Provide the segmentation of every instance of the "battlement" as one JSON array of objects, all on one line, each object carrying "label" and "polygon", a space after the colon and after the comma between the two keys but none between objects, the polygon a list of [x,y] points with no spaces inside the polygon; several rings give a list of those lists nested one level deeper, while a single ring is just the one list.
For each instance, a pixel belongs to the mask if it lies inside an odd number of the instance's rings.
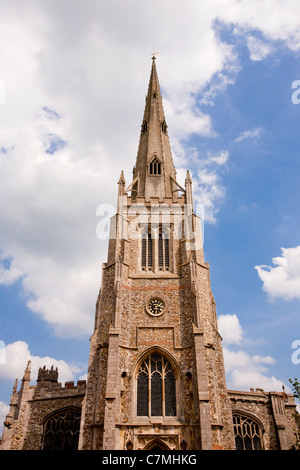
[{"label": "battlement", "polygon": [[46,369],[46,368],[45,364],[43,368],[39,368],[37,382],[57,382],[58,380],[58,368],[53,369],[55,368],[52,366],[51,365],[51,369]]}]

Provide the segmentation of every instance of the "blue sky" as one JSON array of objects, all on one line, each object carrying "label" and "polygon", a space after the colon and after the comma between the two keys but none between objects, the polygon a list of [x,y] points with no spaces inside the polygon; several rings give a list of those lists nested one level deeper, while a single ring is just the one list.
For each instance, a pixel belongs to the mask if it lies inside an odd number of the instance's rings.
[{"label": "blue sky", "polygon": [[153,50],[158,51],[157,64],[174,160],[181,184],[187,168],[192,172],[195,204],[204,204],[205,258],[209,262],[212,287],[216,302],[220,331],[223,336],[228,388],[247,390],[251,387],[280,390],[283,383],[289,388],[289,378],[300,377],[300,364],[292,362],[293,342],[299,340],[300,262],[299,181],[300,105],[292,102],[293,82],[300,79],[299,5],[295,1],[273,2],[214,0],[207,5],[188,0],[183,6],[178,0],[169,3],[131,1],[93,2],[72,1],[72,18],[69,3],[32,1],[20,4],[17,0],[0,7],[1,18],[0,36],[7,46],[0,52],[1,70],[0,199],[0,339],[6,346],[6,362],[0,365],[0,414],[5,415],[15,377],[21,380],[28,359],[32,360],[32,382],[36,377],[37,368],[45,364],[58,366],[62,382],[86,377],[95,305],[101,278],[101,265],[106,259],[107,241],[96,237],[97,207],[102,204],[115,205],[118,179],[122,169],[129,184],[136,155]]}]

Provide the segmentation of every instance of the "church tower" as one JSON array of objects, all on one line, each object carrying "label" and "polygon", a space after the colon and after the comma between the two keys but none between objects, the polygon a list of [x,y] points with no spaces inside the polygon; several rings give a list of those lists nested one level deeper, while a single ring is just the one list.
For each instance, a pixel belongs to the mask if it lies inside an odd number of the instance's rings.
[{"label": "church tower", "polygon": [[122,171],[118,184],[118,205],[116,215],[112,218],[107,260],[103,265],[101,286],[96,306],[94,331],[90,341],[90,354],[86,395],[83,403],[79,449],[126,450],[144,450],[157,448],[174,450],[221,449],[235,449],[231,405],[227,394],[223,359],[222,340],[218,331],[215,303],[210,284],[209,266],[204,259],[201,230],[201,220],[193,211],[192,179],[187,171],[184,188],[177,183],[155,61],[153,57],[149,84],[132,182],[127,187]]}]

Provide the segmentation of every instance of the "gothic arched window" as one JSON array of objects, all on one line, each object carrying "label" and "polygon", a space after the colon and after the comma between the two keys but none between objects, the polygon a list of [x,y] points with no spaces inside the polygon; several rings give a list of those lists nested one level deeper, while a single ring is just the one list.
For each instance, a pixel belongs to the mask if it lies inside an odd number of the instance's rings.
[{"label": "gothic arched window", "polygon": [[169,268],[170,263],[169,256],[169,240],[168,236],[165,232],[161,232],[159,233],[158,244],[158,261],[159,269],[162,270],[168,270]]},{"label": "gothic arched window", "polygon": [[152,175],[161,175],[161,163],[157,157],[155,156],[151,161],[149,164],[149,174]]},{"label": "gothic arched window", "polygon": [[244,415],[235,413],[233,417],[234,432],[236,445],[236,450],[262,450],[262,429],[260,424],[256,420],[251,417]]},{"label": "gothic arched window", "polygon": [[55,413],[50,415],[45,421],[44,426],[42,449],[50,451],[63,450],[78,450],[79,432],[80,428],[81,410],[76,408],[70,408],[66,409],[60,410]]},{"label": "gothic arched window", "polygon": [[160,416],[165,417],[172,416],[176,416],[176,376],[173,368],[168,358],[159,352],[151,352],[143,361],[138,369],[137,378],[137,416]]}]

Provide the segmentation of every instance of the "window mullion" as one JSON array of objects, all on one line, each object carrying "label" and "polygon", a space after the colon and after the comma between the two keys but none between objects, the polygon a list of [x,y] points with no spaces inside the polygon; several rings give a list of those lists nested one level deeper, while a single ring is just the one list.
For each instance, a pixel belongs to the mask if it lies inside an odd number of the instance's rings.
[{"label": "window mullion", "polygon": [[163,264],[163,270],[165,270],[165,236],[162,232],[162,248]]},{"label": "window mullion", "polygon": [[161,376],[162,382],[162,416],[165,417],[165,365],[164,356],[162,356],[162,378]]}]

